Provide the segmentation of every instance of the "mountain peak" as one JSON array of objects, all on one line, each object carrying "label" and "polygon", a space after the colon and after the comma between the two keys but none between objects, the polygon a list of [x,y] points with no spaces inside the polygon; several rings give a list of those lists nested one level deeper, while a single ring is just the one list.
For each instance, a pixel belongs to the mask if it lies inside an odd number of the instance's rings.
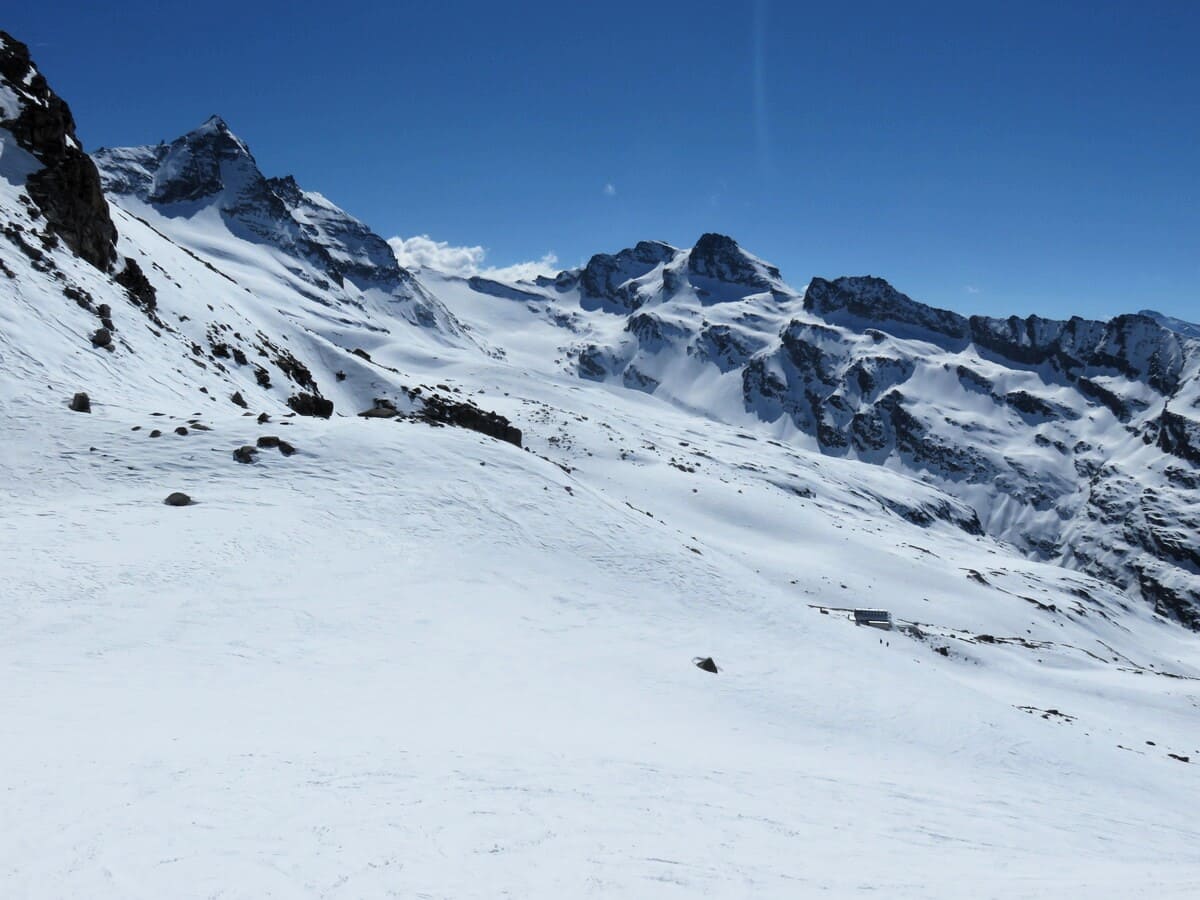
[{"label": "mountain peak", "polygon": [[1184,337],[1200,339],[1200,324],[1198,324],[1167,315],[1157,311],[1148,309],[1142,309],[1136,315],[1153,320],[1161,326],[1175,332]]},{"label": "mountain peak", "polygon": [[776,267],[768,265],[742,249],[732,237],[717,233],[705,233],[696,242],[689,254],[688,265],[690,273],[724,282],[748,286],[766,291],[778,286],[781,281],[781,274]]}]

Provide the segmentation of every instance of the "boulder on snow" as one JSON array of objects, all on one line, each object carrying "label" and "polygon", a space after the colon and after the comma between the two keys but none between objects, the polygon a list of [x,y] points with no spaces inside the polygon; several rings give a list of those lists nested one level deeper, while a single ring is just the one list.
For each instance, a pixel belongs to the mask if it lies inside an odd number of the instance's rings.
[{"label": "boulder on snow", "polygon": [[376,398],[373,402],[373,407],[358,414],[360,417],[371,418],[392,418],[399,414],[393,402],[385,398]]},{"label": "boulder on snow", "polygon": [[111,347],[112,341],[111,333],[108,328],[103,327],[98,329],[92,334],[91,339],[92,346],[96,348],[106,348]]},{"label": "boulder on snow", "polygon": [[334,405],[332,401],[314,394],[302,392],[290,397],[287,402],[289,407],[300,415],[328,418],[333,414]]},{"label": "boulder on snow", "polygon": [[235,391],[230,398],[233,403],[243,408],[247,408],[248,404],[240,392]]},{"label": "boulder on snow", "polygon": [[264,424],[270,421],[270,415],[264,412],[258,415],[257,420],[258,424]]},{"label": "boulder on snow", "polygon": [[90,413],[91,411],[90,399],[87,393],[83,392],[79,392],[75,394],[70,402],[69,407],[72,411]]},{"label": "boulder on snow", "polygon": [[257,449],[249,445],[245,445],[234,450],[232,455],[237,462],[246,464],[253,463],[257,456]]},{"label": "boulder on snow", "polygon": [[274,435],[264,435],[257,438],[257,446],[260,448],[277,448],[282,455],[287,456],[293,455],[296,451],[296,448],[288,442]]},{"label": "boulder on snow", "polygon": [[699,668],[709,673],[717,674],[719,669],[711,657],[695,657],[692,662]]},{"label": "boulder on snow", "polygon": [[168,495],[163,501],[166,505],[179,507],[191,505],[193,501],[191,500],[190,496],[185,493],[176,491]]}]

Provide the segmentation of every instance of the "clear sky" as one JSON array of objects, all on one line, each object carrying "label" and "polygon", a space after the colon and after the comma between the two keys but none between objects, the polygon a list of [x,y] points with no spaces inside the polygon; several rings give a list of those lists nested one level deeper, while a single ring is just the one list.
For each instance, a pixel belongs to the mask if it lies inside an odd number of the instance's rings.
[{"label": "clear sky", "polygon": [[451,245],[487,247],[486,265],[505,265],[553,253],[563,268],[648,237],[688,246],[705,230],[729,233],[801,287],[811,275],[876,274],[921,300],[971,313],[1105,316],[1146,306],[1200,320],[1200,2],[783,2],[776,0],[613,2],[210,2],[182,4],[125,0],[118,4],[58,0],[8,5],[1,26],[28,43],[51,83],[71,104],[87,148],[170,140],[218,112],[250,146],[267,175],[292,174],[388,236],[426,235]]}]

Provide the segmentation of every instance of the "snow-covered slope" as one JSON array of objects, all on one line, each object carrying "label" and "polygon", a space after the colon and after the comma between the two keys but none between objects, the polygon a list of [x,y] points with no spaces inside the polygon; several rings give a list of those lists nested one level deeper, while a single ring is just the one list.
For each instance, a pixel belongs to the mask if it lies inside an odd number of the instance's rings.
[{"label": "snow-covered slope", "polygon": [[[969,318],[921,305],[878,278],[814,279],[802,293],[787,288],[777,272],[720,235],[706,235],[690,250],[647,241],[614,255],[597,255],[582,269],[530,283],[503,285],[477,278],[465,283],[476,294],[520,304],[559,333],[527,355],[555,355],[560,369],[593,380],[651,393],[696,413],[777,436],[821,453],[877,464],[920,478],[975,509],[982,529],[1033,557],[1098,575],[1194,628],[1200,625],[1200,471],[1200,342],[1141,313],[1109,321]],[[517,322],[508,336],[488,332],[501,347],[522,339],[528,323]],[[493,311],[485,306],[474,314],[480,328],[491,327]],[[450,283],[439,290],[448,300],[462,289]]]},{"label": "snow-covered slope", "polygon": [[[1116,584],[1033,557],[1013,541],[1015,523],[1043,521],[999,488],[917,464],[907,446],[832,448],[806,390],[837,384],[855,403],[927,425],[971,414],[984,459],[1013,456],[1024,439],[1036,478],[1058,473],[1022,413],[1021,390],[1080,413],[1061,427],[1122,434],[1151,420],[1078,401],[1080,379],[1102,384],[1123,403],[1158,401],[1161,354],[1139,322],[1104,346],[1137,347],[1134,373],[1069,372],[946,343],[951,313],[923,320],[873,282],[854,288],[888,302],[886,322],[858,325],[815,284],[794,293],[773,268],[716,235],[687,251],[649,242],[552,279],[510,283],[403,271],[366,226],[289,180],[262,177],[247,148],[218,120],[167,146],[98,153],[109,199],[73,219],[48,216],[61,185],[29,189],[52,164],[16,122],[29,109],[28,69],[0,95],[0,369],[5,502],[0,514],[1,893],[14,897],[755,896],[1193,897],[1200,883],[1194,808],[1200,665],[1195,636]],[[855,628],[850,607],[886,606],[904,630]],[[953,358],[991,385],[956,394],[942,367]],[[1130,434],[1157,479],[1168,449]],[[1171,410],[1194,382],[1192,345],[1186,345]],[[77,235],[107,235],[111,253],[83,255]],[[0,35],[0,75],[21,48]],[[89,414],[67,407],[77,391],[89,393]],[[691,661],[711,654],[722,671],[712,676]],[[172,490],[190,494],[191,506],[163,505]],[[1184,495],[1148,481],[1169,503]]]},{"label": "snow-covered slope", "polygon": [[1153,310],[1141,310],[1139,315],[1153,319],[1165,327],[1187,337],[1200,339],[1200,325],[1163,314]]}]

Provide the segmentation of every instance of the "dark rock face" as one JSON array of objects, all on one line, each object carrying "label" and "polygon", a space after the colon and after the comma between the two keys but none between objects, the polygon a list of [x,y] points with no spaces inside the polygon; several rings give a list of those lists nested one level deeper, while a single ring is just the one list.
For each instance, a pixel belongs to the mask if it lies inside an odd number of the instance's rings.
[{"label": "dark rock face", "polygon": [[72,398],[68,407],[73,411],[87,413],[91,413],[91,408],[90,399],[87,393],[83,392],[78,392]]},{"label": "dark rock face", "polygon": [[883,279],[870,276],[858,277],[844,277],[831,281],[814,277],[805,293],[804,306],[806,310],[827,317],[843,312],[855,317],[875,323],[892,323],[910,326],[958,341],[966,340],[968,333],[967,320],[958,314],[924,305],[899,292]]},{"label": "dark rock face", "polygon": [[435,395],[425,399],[425,405],[419,417],[429,422],[466,428],[512,444],[518,447],[522,447],[522,433],[504,417],[494,412],[486,411],[468,402],[461,402]]},{"label": "dark rock face", "polygon": [[1190,419],[1165,408],[1159,419],[1158,446],[1164,451],[1185,461],[1196,467],[1200,467],[1200,421]]},{"label": "dark rock face", "polygon": [[240,392],[234,392],[230,398],[233,403],[238,406],[244,408],[248,408],[248,404]]},{"label": "dark rock face", "polygon": [[673,342],[684,341],[690,334],[682,327],[664,320],[650,313],[643,312],[630,317],[626,323],[625,330],[637,338],[639,345],[650,350],[657,350]]},{"label": "dark rock face", "polygon": [[689,354],[702,356],[715,363],[723,374],[746,364],[752,355],[761,349],[765,345],[762,341],[749,334],[737,330],[727,325],[709,325],[701,331],[695,343],[688,348]]},{"label": "dark rock face", "polygon": [[289,407],[299,415],[328,418],[333,414],[334,406],[332,401],[314,394],[302,392],[290,397],[287,402]]},{"label": "dark rock face", "polygon": [[691,274],[763,291],[770,290],[781,277],[777,268],[765,266],[765,273],[746,255],[731,237],[714,233],[705,233],[693,246],[688,259],[688,269]]},{"label": "dark rock face", "polygon": [[620,367],[613,352],[593,344],[580,348],[577,355],[577,371],[581,377],[591,380],[602,380]]},{"label": "dark rock face", "polygon": [[44,168],[28,177],[26,187],[30,196],[45,216],[49,226],[73,252],[102,271],[108,271],[116,259],[115,244],[117,233],[101,189],[101,181],[95,165],[83,151],[75,133],[75,124],[68,105],[52,91],[32,62],[27,46],[0,30],[0,81],[16,94],[21,110],[15,120],[0,119],[0,125],[11,131],[19,145],[42,163]]},{"label": "dark rock face", "polygon": [[162,501],[167,505],[177,507],[187,506],[193,503],[192,499],[186,493],[180,492],[172,492]]},{"label": "dark rock face", "polygon": [[640,307],[644,300],[638,296],[636,285],[627,283],[647,274],[657,266],[671,259],[675,253],[675,249],[661,242],[644,241],[638,243],[635,247],[623,250],[616,254],[598,254],[593,256],[579,275],[580,292],[586,297],[607,301],[619,308],[631,311]]},{"label": "dark rock face", "polygon": [[1021,366],[1038,366],[1049,363],[1071,383],[1089,375],[1116,373],[1145,381],[1164,395],[1172,394],[1179,385],[1184,357],[1181,336],[1144,315],[1124,315],[1105,323],[1076,317],[1064,322],[1037,317],[997,319],[981,316],[969,317],[916,302],[878,277],[843,277],[832,281],[814,277],[804,297],[805,310],[836,320],[847,315],[857,320],[907,328],[925,334],[950,349],[960,349],[968,343]]},{"label": "dark rock face", "polygon": [[144,273],[137,262],[127,256],[124,261],[124,268],[113,277],[116,282],[125,288],[131,300],[147,311],[153,311],[157,304],[157,292]]}]

